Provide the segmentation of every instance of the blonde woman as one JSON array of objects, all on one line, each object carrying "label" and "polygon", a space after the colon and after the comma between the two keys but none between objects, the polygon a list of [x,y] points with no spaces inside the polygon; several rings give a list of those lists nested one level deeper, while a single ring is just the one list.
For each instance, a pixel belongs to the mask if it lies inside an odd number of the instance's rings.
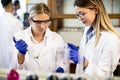
[{"label": "blonde woman", "polygon": [[102,0],[75,0],[74,5],[76,12],[76,16],[82,23],[86,25],[85,28],[82,39],[80,44],[79,51],[80,58],[82,54],[83,56],[82,60],[81,58],[79,61],[78,52],[73,47],[74,45],[69,44],[67,45],[71,48],[70,53],[70,57],[77,65],[78,63],[76,71],[80,70],[79,69],[79,63],[81,62],[80,60],[84,61],[83,62],[83,71],[84,69],[83,73],[92,76],[97,76],[104,77],[113,76],[113,73],[116,68],[117,65],[120,57],[120,37],[119,35],[114,28],[111,23],[109,17],[103,4]]},{"label": "blonde woman", "polygon": [[51,17],[49,8],[43,3],[40,3],[35,5],[30,9],[29,16],[30,27],[26,29],[15,34],[13,38],[14,43],[15,43],[13,47],[13,54],[11,66],[13,68],[25,70],[35,71],[42,72],[62,72],[63,74],[64,70],[63,56],[64,54],[64,43],[63,39],[60,35],[56,33],[51,31],[49,28],[49,27],[51,23]]}]

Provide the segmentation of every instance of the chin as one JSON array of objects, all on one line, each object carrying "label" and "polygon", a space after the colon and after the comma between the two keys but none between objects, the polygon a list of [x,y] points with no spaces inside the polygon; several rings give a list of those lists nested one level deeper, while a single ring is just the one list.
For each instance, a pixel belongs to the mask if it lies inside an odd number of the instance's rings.
[{"label": "chin", "polygon": [[89,26],[89,24],[82,23],[86,26]]},{"label": "chin", "polygon": [[86,26],[90,26],[91,24],[86,23],[82,23]]}]

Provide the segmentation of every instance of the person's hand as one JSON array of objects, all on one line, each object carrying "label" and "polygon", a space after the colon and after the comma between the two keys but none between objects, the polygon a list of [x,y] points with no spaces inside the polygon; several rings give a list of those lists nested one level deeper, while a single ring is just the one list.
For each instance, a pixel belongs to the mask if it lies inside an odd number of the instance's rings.
[{"label": "person's hand", "polygon": [[77,45],[76,47],[74,44],[68,43],[69,52],[69,56],[72,61],[76,64],[79,63],[79,57]]},{"label": "person's hand", "polygon": [[78,51],[74,50],[70,50],[69,52],[69,56],[72,61],[76,64],[79,63],[79,58]]},{"label": "person's hand", "polygon": [[69,52],[69,56],[72,61],[76,64],[82,62],[82,64],[84,64],[86,59],[84,56],[80,56],[80,52],[79,54],[77,46],[73,45],[75,44],[68,43]]},{"label": "person's hand", "polygon": [[56,72],[60,73],[64,73],[64,69],[60,67],[59,66],[56,70]]},{"label": "person's hand", "polygon": [[78,47],[71,43],[67,43],[67,44],[70,49],[78,51]]},{"label": "person's hand", "polygon": [[14,36],[13,39],[13,40],[15,44],[15,46],[21,54],[25,55],[27,51],[27,48],[28,46],[25,41],[21,39],[18,41],[17,42]]}]

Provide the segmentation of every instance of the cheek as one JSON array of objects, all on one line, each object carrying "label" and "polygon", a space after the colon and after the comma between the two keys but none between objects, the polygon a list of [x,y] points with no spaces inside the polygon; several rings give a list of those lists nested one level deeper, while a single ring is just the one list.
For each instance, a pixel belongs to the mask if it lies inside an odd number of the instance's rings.
[{"label": "cheek", "polygon": [[90,16],[89,17],[87,20],[87,21],[89,25],[93,24],[95,19],[96,15],[93,14]]}]

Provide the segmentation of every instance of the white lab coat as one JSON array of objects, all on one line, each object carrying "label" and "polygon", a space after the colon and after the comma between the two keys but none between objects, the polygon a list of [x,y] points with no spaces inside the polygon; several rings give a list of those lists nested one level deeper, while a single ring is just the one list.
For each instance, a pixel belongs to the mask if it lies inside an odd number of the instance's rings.
[{"label": "white lab coat", "polygon": [[21,22],[17,19],[16,20],[16,16],[15,18],[12,13],[8,13],[7,12],[3,13],[0,17],[0,68],[9,68],[10,58],[10,51],[9,51],[11,47],[10,48],[12,41],[12,37],[13,33],[14,33],[23,29],[23,26]]},{"label": "white lab coat", "polygon": [[35,41],[32,35],[31,28],[30,26],[28,29],[22,31],[17,33],[17,34],[14,35],[16,39],[23,39],[28,45],[28,51],[25,55],[25,60],[23,64],[21,65],[19,65],[17,60],[17,55],[18,51],[14,51],[14,53],[12,54],[14,54],[11,66],[13,68],[25,70],[35,71],[44,72],[54,72],[58,67],[62,67],[64,69],[63,57],[64,55],[64,42],[62,37],[56,33],[51,31],[48,29],[47,29],[45,34],[44,39],[43,41],[39,43]]},{"label": "white lab coat", "polygon": [[[80,44],[80,55],[82,55],[86,57],[87,60],[88,58],[89,63],[87,67],[84,72],[86,74],[90,76],[97,77],[97,76],[100,77],[100,76],[104,77],[113,76],[113,73],[118,63],[120,56],[120,41],[115,34],[114,34],[110,32],[101,32],[101,37],[97,46],[98,47],[94,47],[95,40],[95,36],[94,36],[89,40],[87,44],[86,43],[86,32],[88,29],[88,27],[86,27],[84,32],[83,37]],[[78,66],[80,65],[78,64],[76,71],[77,72],[79,68]]]}]

